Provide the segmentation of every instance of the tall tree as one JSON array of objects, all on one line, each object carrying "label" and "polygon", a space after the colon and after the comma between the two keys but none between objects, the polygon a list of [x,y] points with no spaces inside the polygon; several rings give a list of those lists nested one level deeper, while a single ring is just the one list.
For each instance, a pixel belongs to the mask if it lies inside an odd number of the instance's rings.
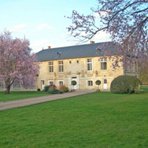
[{"label": "tall tree", "polygon": [[125,66],[127,61],[133,62],[133,64],[136,60],[140,65],[145,63],[146,62],[142,63],[143,59],[147,59],[148,57],[148,0],[98,0],[97,3],[98,3],[97,8],[92,9],[92,14],[88,15],[79,14],[77,11],[73,10],[72,15],[73,16],[69,17],[72,21],[72,25],[68,26],[68,30],[74,37],[78,37],[82,40],[87,41],[92,39],[98,32],[102,31],[106,31],[110,33],[113,40],[114,41],[120,43],[121,47],[122,54],[124,54],[124,59]]},{"label": "tall tree", "polygon": [[30,53],[31,51],[31,49],[29,47],[29,41],[25,39],[13,38],[12,37],[10,32],[3,32],[5,33],[1,33],[0,38],[0,79],[5,82],[6,93],[10,93],[10,89],[12,85],[15,81],[19,82],[25,87],[31,86],[34,84],[36,77],[36,75],[38,71],[38,67],[35,63],[35,55]]}]

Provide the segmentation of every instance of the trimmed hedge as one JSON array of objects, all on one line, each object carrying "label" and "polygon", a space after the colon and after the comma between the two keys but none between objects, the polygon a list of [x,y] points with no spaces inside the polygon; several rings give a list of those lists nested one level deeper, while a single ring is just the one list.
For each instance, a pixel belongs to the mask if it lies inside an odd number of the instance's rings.
[{"label": "trimmed hedge", "polygon": [[97,83],[95,84],[99,86],[101,83],[100,79],[99,81],[98,79],[95,83]]},{"label": "trimmed hedge", "polygon": [[134,76],[120,76],[116,78],[112,81],[111,86],[111,92],[114,93],[127,93],[129,94],[134,93],[139,91],[139,87],[141,83],[139,79]]}]

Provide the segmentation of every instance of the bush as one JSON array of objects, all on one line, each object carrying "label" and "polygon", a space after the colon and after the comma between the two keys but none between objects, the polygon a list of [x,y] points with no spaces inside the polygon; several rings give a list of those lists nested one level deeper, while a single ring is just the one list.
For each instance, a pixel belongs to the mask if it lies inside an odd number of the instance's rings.
[{"label": "bush", "polygon": [[43,91],[46,92],[48,92],[49,88],[49,85],[48,85],[44,86],[44,87]]},{"label": "bush", "polygon": [[37,91],[41,91],[40,88],[37,88]]},{"label": "bush", "polygon": [[95,84],[99,86],[101,83],[100,79],[99,81],[98,79],[95,83],[97,83]]},{"label": "bush", "polygon": [[48,92],[50,94],[61,94],[62,92],[60,90],[56,89],[49,89]]},{"label": "bush", "polygon": [[141,83],[139,79],[134,76],[120,76],[116,78],[112,81],[111,86],[111,92],[114,93],[130,93],[128,94],[134,93],[138,91],[139,91],[139,87]]},{"label": "bush", "polygon": [[60,86],[59,91],[55,85],[47,85],[45,86],[43,91],[46,92],[48,92],[50,94],[60,94],[66,92],[70,91],[67,89],[69,88],[63,85],[64,86]]},{"label": "bush", "polygon": [[45,86],[43,91],[47,92],[53,90],[57,89],[56,88],[56,86],[54,85],[47,85]]},{"label": "bush", "polygon": [[62,92],[68,92],[69,91],[68,87],[67,87],[64,85],[63,85],[59,87],[59,90]]}]

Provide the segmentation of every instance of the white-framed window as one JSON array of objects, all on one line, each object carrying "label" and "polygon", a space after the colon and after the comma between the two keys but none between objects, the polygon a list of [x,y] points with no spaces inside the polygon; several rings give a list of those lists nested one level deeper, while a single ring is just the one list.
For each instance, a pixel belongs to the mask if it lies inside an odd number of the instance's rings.
[{"label": "white-framed window", "polygon": [[59,81],[59,86],[63,86],[64,84],[64,82],[63,81]]},{"label": "white-framed window", "polygon": [[44,85],[45,83],[45,81],[43,80],[41,80],[41,84]]},{"label": "white-framed window", "polygon": [[101,70],[107,70],[107,58],[101,58],[100,60],[100,64]]},{"label": "white-framed window", "polygon": [[48,85],[54,85],[54,82],[50,80],[48,81]]},{"label": "white-framed window", "polygon": [[59,72],[64,72],[64,66],[63,61],[58,61],[59,67]]},{"label": "white-framed window", "polygon": [[92,70],[92,59],[87,59],[87,69],[88,71]]},{"label": "white-framed window", "polygon": [[107,84],[107,79],[104,79],[104,84]]},{"label": "white-framed window", "polygon": [[89,80],[88,82],[88,86],[93,86],[93,81]]},{"label": "white-framed window", "polygon": [[49,72],[54,72],[54,70],[53,61],[49,61],[48,63],[49,67]]}]

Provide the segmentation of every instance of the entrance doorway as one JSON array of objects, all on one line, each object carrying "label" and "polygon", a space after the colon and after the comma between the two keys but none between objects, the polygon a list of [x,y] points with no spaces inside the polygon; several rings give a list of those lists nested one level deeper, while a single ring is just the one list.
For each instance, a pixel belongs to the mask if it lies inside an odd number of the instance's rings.
[{"label": "entrance doorway", "polygon": [[107,83],[107,79],[104,79],[103,88],[105,90],[109,89],[108,88]]}]

